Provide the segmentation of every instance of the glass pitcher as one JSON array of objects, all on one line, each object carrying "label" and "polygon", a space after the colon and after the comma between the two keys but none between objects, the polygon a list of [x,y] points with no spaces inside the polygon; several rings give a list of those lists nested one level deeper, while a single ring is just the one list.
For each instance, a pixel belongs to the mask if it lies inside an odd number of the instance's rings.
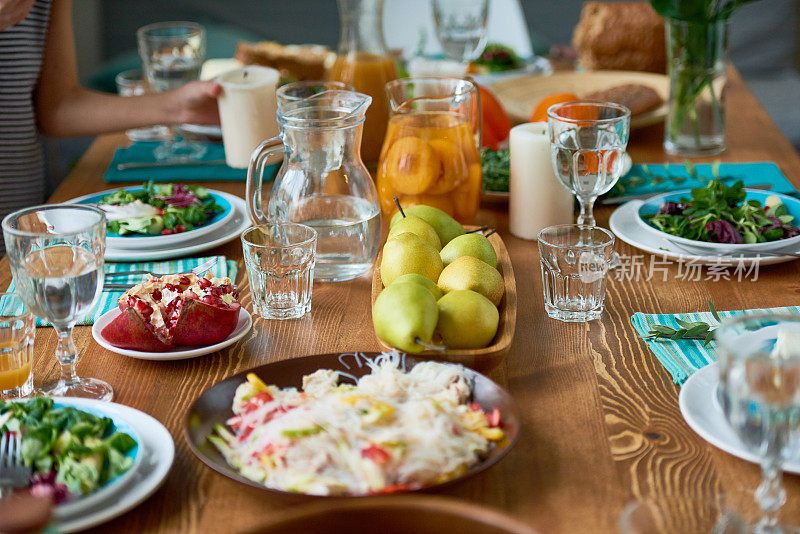
[{"label": "glass pitcher", "polygon": [[439,208],[463,224],[472,223],[480,204],[482,191],[482,169],[479,155],[481,118],[479,92],[473,81],[455,78],[408,78],[391,81],[385,85],[392,112],[382,149],[377,174],[378,195],[384,216],[390,217],[398,210],[392,198],[397,195],[403,206],[423,204]]},{"label": "glass pitcher", "polygon": [[[350,91],[324,91],[308,98],[287,104],[278,112],[279,136],[262,142],[253,153],[248,170],[246,195],[249,215],[254,224],[261,224],[269,220],[291,221],[313,227],[318,234],[314,280],[324,282],[350,280],[369,271],[377,254],[380,237],[380,213],[375,185],[359,155],[365,113],[371,102],[370,96]],[[269,160],[283,155],[283,163],[276,176],[265,213],[264,206],[263,171]]]}]

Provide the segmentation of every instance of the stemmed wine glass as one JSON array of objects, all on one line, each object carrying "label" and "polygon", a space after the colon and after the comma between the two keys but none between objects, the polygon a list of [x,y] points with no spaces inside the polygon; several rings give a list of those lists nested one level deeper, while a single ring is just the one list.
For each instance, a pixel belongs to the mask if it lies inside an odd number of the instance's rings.
[{"label": "stemmed wine glass", "polygon": [[49,205],[28,208],[14,212],[3,219],[2,225],[7,254],[17,292],[25,305],[33,314],[52,323],[58,335],[56,357],[62,369],[59,380],[43,385],[39,389],[43,394],[51,396],[68,396],[107,400],[112,399],[113,391],[110,385],[97,379],[78,377],[75,370],[79,355],[73,342],[72,331],[75,324],[95,307],[101,295],[104,277],[104,260],[106,229],[106,220],[103,211],[91,206],[67,205]]},{"label": "stemmed wine glass", "polygon": [[755,495],[762,512],[761,520],[753,527],[753,532],[764,534],[768,533],[797,532],[795,528],[780,526],[778,517],[780,508],[787,498],[782,483],[782,463],[791,449],[791,441],[798,438],[800,427],[800,315],[759,314],[745,316],[724,322],[716,331],[715,337],[719,345],[719,399],[728,422],[747,448],[761,456],[762,480]]},{"label": "stemmed wine glass", "polygon": [[576,222],[581,225],[596,226],[593,214],[593,205],[598,196],[609,191],[619,179],[623,170],[623,156],[628,142],[630,126],[630,110],[626,107],[615,103],[595,101],[559,103],[548,108],[548,129],[553,167],[556,175],[564,187],[576,195],[580,203],[580,214]]},{"label": "stemmed wine glass", "polygon": [[[137,31],[138,48],[143,64],[143,69],[151,89],[155,92],[161,92],[179,88],[191,81],[198,79],[205,56],[206,37],[204,27],[194,22],[160,22],[141,27]],[[175,132],[178,128],[173,125],[173,138],[165,142],[154,150],[155,157],[160,160],[184,160],[201,158],[207,148],[202,144],[190,142],[178,138]]]},{"label": "stemmed wine glass", "polygon": [[450,58],[465,64],[477,58],[482,53],[487,41],[487,25],[489,0],[433,0],[434,23],[438,39],[446,55]]}]

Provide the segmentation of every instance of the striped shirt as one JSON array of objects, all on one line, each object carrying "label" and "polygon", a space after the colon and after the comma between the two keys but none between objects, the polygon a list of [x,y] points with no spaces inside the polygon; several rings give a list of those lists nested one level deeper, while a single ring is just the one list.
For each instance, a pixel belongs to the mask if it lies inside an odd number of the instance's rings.
[{"label": "striped shirt", "polygon": [[[17,209],[42,203],[45,195],[44,170],[41,146],[35,122],[33,95],[40,72],[50,11],[51,0],[36,0],[25,20],[0,32],[0,218]],[[0,254],[4,247],[0,242]]]}]

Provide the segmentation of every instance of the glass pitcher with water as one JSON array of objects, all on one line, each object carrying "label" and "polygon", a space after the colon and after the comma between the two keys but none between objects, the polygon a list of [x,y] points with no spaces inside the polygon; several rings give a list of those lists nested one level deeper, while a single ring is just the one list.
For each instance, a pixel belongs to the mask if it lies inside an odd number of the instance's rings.
[{"label": "glass pitcher with water", "polygon": [[[375,185],[360,157],[360,146],[365,113],[371,102],[370,96],[351,91],[324,91],[308,98],[287,104],[277,113],[281,136],[262,142],[253,153],[248,171],[246,196],[249,216],[256,225],[271,219],[305,224],[314,228],[318,234],[314,280],[324,282],[349,280],[369,271],[377,254],[380,237],[380,212]],[[263,208],[266,192],[263,187],[263,172],[270,159],[283,155],[283,163],[274,181],[266,212]]]}]

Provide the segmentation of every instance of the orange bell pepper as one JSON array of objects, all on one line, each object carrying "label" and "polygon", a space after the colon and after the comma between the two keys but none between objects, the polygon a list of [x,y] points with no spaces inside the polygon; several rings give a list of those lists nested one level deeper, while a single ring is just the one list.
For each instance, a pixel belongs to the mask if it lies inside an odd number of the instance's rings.
[{"label": "orange bell pepper", "polygon": [[482,147],[488,147],[494,150],[498,149],[500,143],[508,139],[511,127],[511,121],[501,105],[497,99],[486,87],[479,85],[479,89],[482,109]]}]

